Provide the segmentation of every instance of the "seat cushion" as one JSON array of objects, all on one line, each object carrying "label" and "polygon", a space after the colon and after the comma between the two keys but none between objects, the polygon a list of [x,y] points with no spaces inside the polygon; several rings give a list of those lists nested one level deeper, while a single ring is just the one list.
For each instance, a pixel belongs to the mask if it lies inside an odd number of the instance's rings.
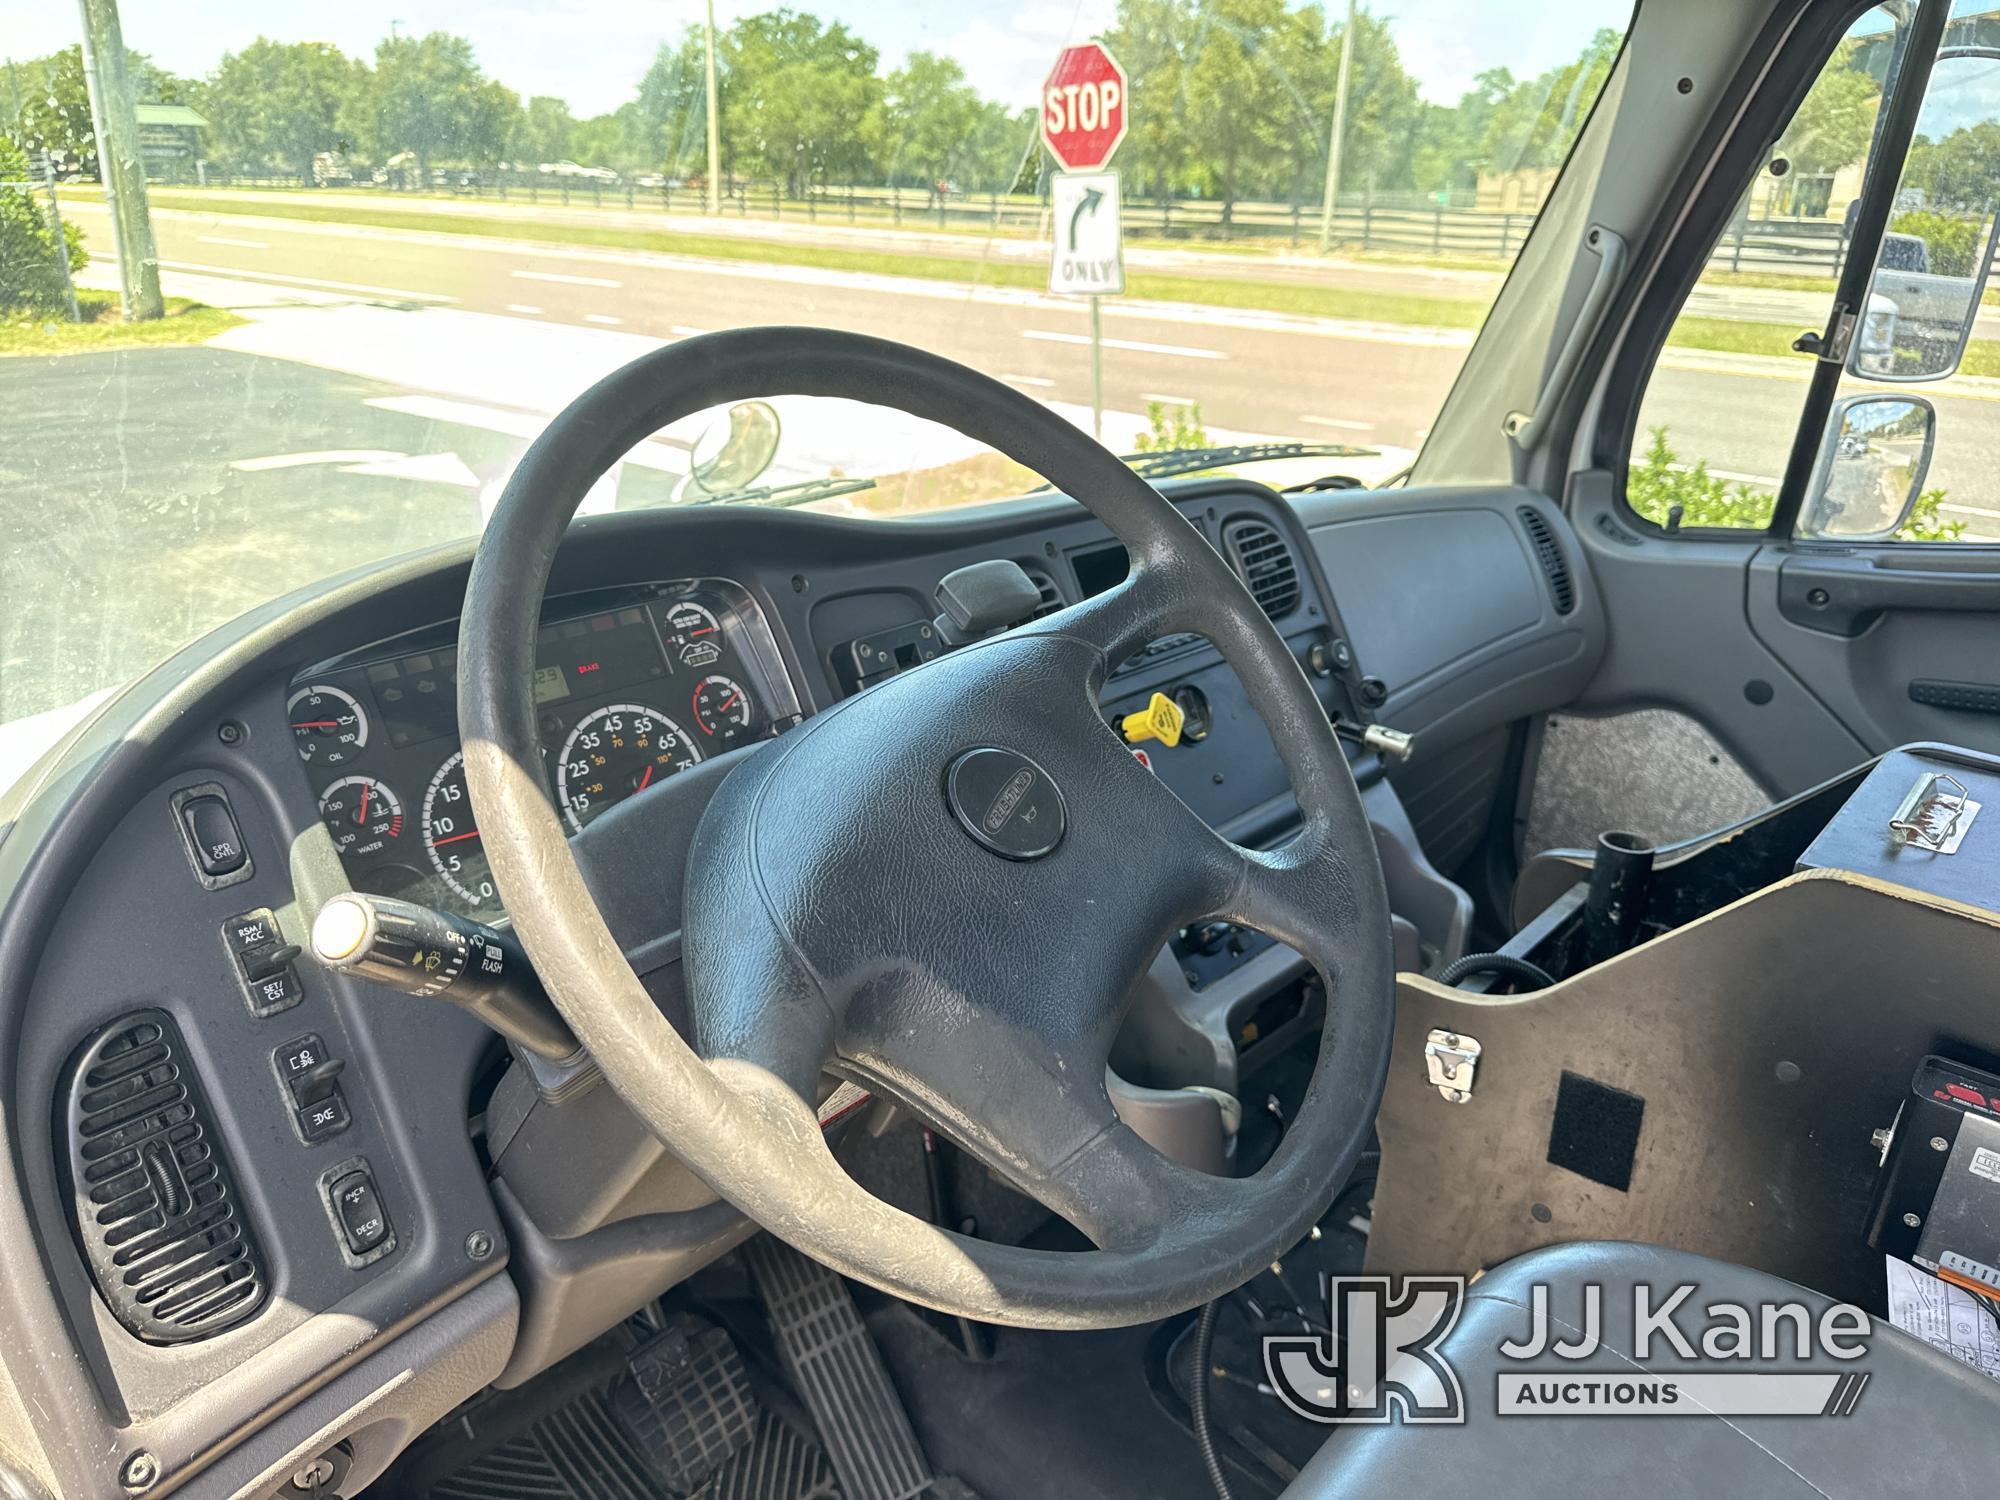
[{"label": "seat cushion", "polygon": [[[1460,1320],[1438,1348],[1458,1375],[1467,1411],[1464,1425],[1338,1426],[1283,1499],[1440,1493],[1535,1497],[1584,1493],[1709,1497],[1724,1495],[1864,1497],[1987,1493],[2000,1463],[2000,1383],[1875,1320],[1865,1356],[1848,1362],[1828,1357],[1816,1346],[1800,1360],[1786,1323],[1784,1357],[1768,1360],[1684,1358],[1656,1337],[1645,1362],[1634,1358],[1634,1289],[1645,1284],[1655,1309],[1682,1284],[1699,1287],[1679,1308],[1674,1322],[1694,1340],[1712,1323],[1702,1310],[1712,1304],[1804,1303],[1816,1321],[1831,1299],[1762,1272],[1673,1250],[1628,1243],[1586,1243],[1540,1250],[1511,1261],[1470,1286]],[[1869,1378],[1850,1416],[1737,1417],[1713,1415],[1496,1415],[1496,1389],[1503,1373],[1564,1369],[1569,1373],[1867,1372]],[[1532,1287],[1546,1285],[1555,1338],[1576,1338],[1588,1285],[1602,1286],[1601,1348],[1584,1360],[1509,1360],[1497,1346],[1529,1337]]]}]

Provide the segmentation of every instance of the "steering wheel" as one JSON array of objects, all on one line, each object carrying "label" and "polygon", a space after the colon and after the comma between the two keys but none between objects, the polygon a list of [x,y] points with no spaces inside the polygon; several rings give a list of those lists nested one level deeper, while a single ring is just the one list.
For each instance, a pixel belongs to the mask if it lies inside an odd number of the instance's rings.
[{"label": "steering wheel", "polygon": [[[897,1296],[972,1319],[1040,1328],[1104,1327],[1155,1320],[1221,1295],[1295,1243],[1326,1209],[1366,1142],[1388,1068],[1394,986],[1388,905],[1375,844],[1344,754],[1298,663],[1238,578],[1191,522],[1099,444],[1039,403],[960,364],[893,342],[816,328],[769,327],[704,335],[643,355],[589,389],[550,423],[517,467],[479,545],[462,618],[460,714],[467,777],[491,867],[516,928],[554,1002],[626,1102],[675,1155],[750,1219],[838,1271]],[[688,852],[683,948],[693,1035],[684,1041],[647,995],[591,898],[546,790],[531,687],[539,605],[568,520],[592,484],[633,445],[667,423],[722,403],[782,394],[853,398],[943,423],[1027,465],[1089,508],[1129,549],[1132,571],[1118,586],[1061,612],[952,652],[837,704],[751,754],[715,791]],[[1313,964],[1329,997],[1315,1076],[1276,1153],[1254,1176],[1208,1176],[1162,1157],[1118,1119],[1106,1090],[1107,1060],[1130,987],[1177,928],[1209,918],[1240,922],[1287,943]],[[1214,832],[1128,752],[1098,706],[1107,673],[1151,638],[1182,631],[1204,635],[1235,669],[1282,756],[1303,817],[1299,835],[1271,853],[1241,848]],[[1095,1242],[1095,1251],[1057,1252],[981,1242],[927,1224],[867,1193],[836,1162],[815,1115],[816,1088],[827,1069],[909,1107]]]}]

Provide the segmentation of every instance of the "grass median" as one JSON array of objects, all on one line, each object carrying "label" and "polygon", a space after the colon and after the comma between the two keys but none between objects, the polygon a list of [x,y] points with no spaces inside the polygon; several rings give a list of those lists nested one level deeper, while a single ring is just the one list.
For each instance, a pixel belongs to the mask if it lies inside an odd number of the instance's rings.
[{"label": "grass median", "polygon": [[77,294],[82,321],[73,323],[61,315],[18,313],[0,315],[0,357],[74,353],[129,347],[199,344],[243,322],[238,315],[184,298],[166,297],[164,317],[134,324],[124,321],[116,293],[80,289]]}]

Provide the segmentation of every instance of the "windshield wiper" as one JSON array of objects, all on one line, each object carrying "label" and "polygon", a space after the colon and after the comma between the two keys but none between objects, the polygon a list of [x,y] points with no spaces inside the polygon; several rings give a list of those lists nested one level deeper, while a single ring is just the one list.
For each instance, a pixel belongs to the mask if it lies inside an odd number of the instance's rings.
[{"label": "windshield wiper", "polygon": [[[1121,454],[1119,458],[1144,479],[1164,478],[1220,467],[1292,458],[1356,458],[1377,456],[1377,450],[1341,444],[1295,441],[1278,441],[1247,444]],[[1039,493],[1054,488],[1045,483],[1032,492]]]},{"label": "windshield wiper", "polygon": [[877,481],[865,478],[820,478],[788,484],[747,488],[710,494],[706,493],[682,503],[702,506],[728,504],[788,508],[873,489]]}]

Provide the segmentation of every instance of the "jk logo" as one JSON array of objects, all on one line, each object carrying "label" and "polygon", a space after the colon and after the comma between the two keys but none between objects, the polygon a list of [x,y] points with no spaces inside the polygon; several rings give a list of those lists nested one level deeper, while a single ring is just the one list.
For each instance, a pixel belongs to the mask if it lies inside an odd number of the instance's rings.
[{"label": "jk logo", "polygon": [[1463,1277],[1406,1277],[1397,1289],[1387,1276],[1333,1278],[1328,1293],[1328,1333],[1315,1336],[1268,1336],[1264,1341],[1264,1364],[1270,1384],[1286,1407],[1308,1420],[1329,1424],[1364,1423],[1461,1424],[1466,1420],[1463,1394],[1457,1375],[1436,1349],[1459,1319],[1466,1285]]}]

